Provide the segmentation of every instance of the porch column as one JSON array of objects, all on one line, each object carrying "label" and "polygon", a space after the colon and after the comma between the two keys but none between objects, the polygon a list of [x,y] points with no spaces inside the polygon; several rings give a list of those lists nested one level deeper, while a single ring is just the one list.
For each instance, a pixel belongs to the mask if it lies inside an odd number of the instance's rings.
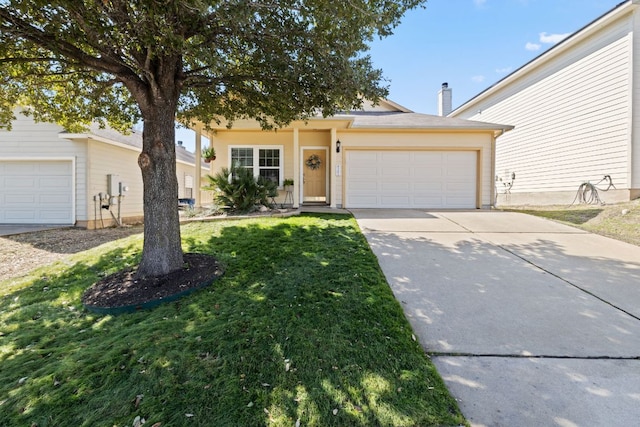
[{"label": "porch column", "polygon": [[299,208],[300,204],[300,199],[303,186],[302,175],[300,170],[299,135],[299,130],[296,126],[293,129],[293,176],[298,178],[294,178],[296,184],[294,188],[293,199],[293,208]]},{"label": "porch column", "polygon": [[339,157],[337,153],[337,128],[331,128],[331,137],[330,160],[329,178],[330,180],[330,208],[337,208],[337,182],[339,178],[338,169],[339,161]]},{"label": "porch column", "polygon": [[195,188],[193,194],[194,199],[195,197],[195,206],[201,207],[201,167],[201,149],[202,149],[201,145],[202,137],[201,132],[201,128],[197,127],[195,133],[195,171],[194,184]]}]

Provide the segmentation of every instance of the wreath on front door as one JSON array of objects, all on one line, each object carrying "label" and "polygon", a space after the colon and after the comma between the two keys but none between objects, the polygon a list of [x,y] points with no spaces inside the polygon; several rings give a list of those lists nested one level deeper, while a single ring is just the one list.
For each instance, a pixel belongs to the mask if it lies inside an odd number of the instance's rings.
[{"label": "wreath on front door", "polygon": [[305,163],[310,169],[315,170],[319,169],[322,163],[322,162],[319,156],[315,154],[312,154],[305,162]]}]

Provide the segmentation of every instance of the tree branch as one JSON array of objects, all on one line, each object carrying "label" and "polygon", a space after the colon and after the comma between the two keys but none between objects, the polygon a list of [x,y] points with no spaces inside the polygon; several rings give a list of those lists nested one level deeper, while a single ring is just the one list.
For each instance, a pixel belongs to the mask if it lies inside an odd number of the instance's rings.
[{"label": "tree branch", "polygon": [[30,58],[24,57],[12,57],[8,58],[0,58],[0,63],[22,63],[45,62],[59,62],[68,63],[60,58],[48,57],[34,57]]},{"label": "tree branch", "polygon": [[71,58],[88,67],[98,71],[113,74],[123,74],[130,73],[130,70],[122,65],[108,58],[97,58],[87,54],[73,44],[47,33],[21,18],[13,14],[5,8],[0,8],[0,17],[10,25],[3,25],[3,31],[25,39],[54,53],[58,52],[64,56]]}]

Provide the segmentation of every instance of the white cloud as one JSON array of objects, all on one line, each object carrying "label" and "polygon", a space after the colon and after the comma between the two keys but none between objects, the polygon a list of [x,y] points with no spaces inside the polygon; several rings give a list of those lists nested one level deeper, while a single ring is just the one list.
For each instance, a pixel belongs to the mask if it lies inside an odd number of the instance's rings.
[{"label": "white cloud", "polygon": [[548,34],[545,32],[543,32],[539,34],[539,41],[542,43],[549,44],[553,44],[557,43],[561,41],[570,35],[570,33],[558,34]]},{"label": "white cloud", "polygon": [[542,45],[538,44],[529,42],[527,42],[525,46],[525,49],[531,51],[536,51],[540,49]]},{"label": "white cloud", "polygon": [[506,74],[512,71],[513,69],[513,67],[509,66],[510,67],[499,68],[495,69],[496,73],[501,74]]},{"label": "white cloud", "polygon": [[471,80],[477,83],[481,83],[484,82],[485,78],[485,76],[481,75],[476,75],[471,78]]},{"label": "white cloud", "polygon": [[484,6],[487,0],[473,0],[474,3],[476,7],[480,7]]}]

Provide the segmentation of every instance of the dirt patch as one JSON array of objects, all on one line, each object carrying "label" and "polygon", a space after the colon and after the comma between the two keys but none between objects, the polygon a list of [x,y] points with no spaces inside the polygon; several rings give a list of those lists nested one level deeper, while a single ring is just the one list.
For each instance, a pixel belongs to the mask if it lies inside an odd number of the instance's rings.
[{"label": "dirt patch", "polygon": [[116,308],[130,306],[141,306],[146,303],[165,299],[197,289],[212,282],[224,272],[215,258],[209,255],[204,254],[186,253],[184,257],[185,266],[180,270],[158,277],[147,277],[141,278],[137,277],[135,268],[120,271],[106,277],[87,289],[82,298],[82,303],[86,306],[101,308]]},{"label": "dirt patch", "polygon": [[[62,228],[25,233],[17,235],[0,237],[0,281],[25,276],[35,269],[52,263],[66,257],[130,235],[143,233],[143,225],[91,230],[79,228]],[[213,215],[212,211],[205,210],[181,211],[183,222],[210,220],[222,220],[230,218],[237,218],[261,216],[283,216],[298,213],[298,209],[263,209],[244,215],[225,214]]]},{"label": "dirt patch", "polygon": [[10,236],[0,237],[0,281],[23,276],[35,269],[52,263],[73,254],[81,252],[124,237],[143,232],[143,226],[135,226],[131,227],[113,228],[90,230],[78,228],[67,228],[33,232]]}]

